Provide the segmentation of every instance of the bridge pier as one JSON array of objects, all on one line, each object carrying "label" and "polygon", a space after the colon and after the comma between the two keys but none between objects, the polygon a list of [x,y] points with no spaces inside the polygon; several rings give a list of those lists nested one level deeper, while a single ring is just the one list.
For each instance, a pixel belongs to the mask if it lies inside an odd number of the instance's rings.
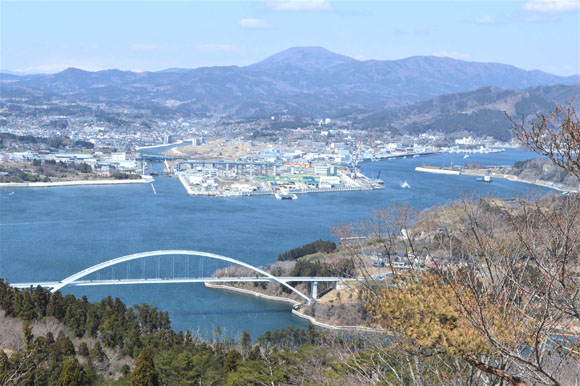
[{"label": "bridge pier", "polygon": [[318,282],[314,281],[315,282],[311,282],[311,293],[310,295],[311,299],[317,299],[318,293],[317,288]]}]

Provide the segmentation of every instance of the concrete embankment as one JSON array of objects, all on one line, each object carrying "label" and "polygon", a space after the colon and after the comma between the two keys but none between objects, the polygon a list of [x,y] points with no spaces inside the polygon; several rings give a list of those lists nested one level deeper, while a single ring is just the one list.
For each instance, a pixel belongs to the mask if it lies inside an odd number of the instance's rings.
[{"label": "concrete embankment", "polygon": [[460,171],[444,169],[427,167],[417,167],[416,166],[415,171],[426,172],[438,174],[455,175],[461,175]]},{"label": "concrete embankment", "polygon": [[195,193],[191,188],[185,176],[181,175],[178,178],[179,180],[182,184],[186,191],[189,195],[194,195]]},{"label": "concrete embankment", "polygon": [[289,303],[295,306],[301,305],[302,303],[298,301],[291,299],[287,298],[268,295],[253,291],[241,288],[233,287],[232,286],[216,284],[205,282],[205,286],[208,288],[221,289],[247,294],[266,299],[271,300]]},{"label": "concrete embankment", "polygon": [[580,189],[576,189],[572,187],[548,181],[538,180],[528,180],[522,179],[515,175],[495,172],[489,169],[475,170],[471,169],[463,170],[453,170],[434,167],[416,167],[415,171],[443,174],[452,175],[461,175],[478,177],[482,177],[489,174],[492,179],[497,178],[505,179],[509,181],[529,184],[543,187],[563,192],[576,193],[580,191]]},{"label": "concrete embankment", "polygon": [[142,178],[137,180],[91,180],[69,181],[47,182],[39,182],[17,183],[0,183],[0,188],[38,188],[53,187],[76,186],[105,185],[137,184],[144,184],[154,182],[153,176],[142,176]]},{"label": "concrete embankment", "polygon": [[383,333],[387,330],[363,326],[337,326],[324,323],[318,321],[314,318],[299,311],[293,308],[292,313],[297,316],[307,320],[312,324],[318,327],[334,330],[347,331],[375,332],[379,333]]},{"label": "concrete embankment", "polygon": [[[384,333],[386,330],[362,326],[335,326],[317,321],[316,319],[301,312],[294,307],[291,312],[295,315],[308,321],[315,326],[332,330],[341,331],[349,331],[372,332]],[[226,285],[215,284],[206,282],[205,286],[209,288],[220,289],[242,293],[270,300],[284,302],[292,304],[297,307],[302,305],[302,302],[287,298],[268,295],[246,289],[234,287]]]}]

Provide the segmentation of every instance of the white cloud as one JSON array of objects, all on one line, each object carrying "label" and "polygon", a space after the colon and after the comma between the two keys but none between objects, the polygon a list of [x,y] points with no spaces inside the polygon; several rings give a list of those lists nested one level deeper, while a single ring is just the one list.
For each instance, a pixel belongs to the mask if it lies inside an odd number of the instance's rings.
[{"label": "white cloud", "polygon": [[293,11],[299,11],[326,10],[330,10],[331,8],[330,2],[327,0],[268,0],[267,3],[271,8],[276,10]]},{"label": "white cloud", "polygon": [[201,44],[203,45],[198,45],[197,48],[202,51],[211,52],[240,52],[241,50],[240,48],[229,44]]},{"label": "white cloud", "polygon": [[555,14],[559,14],[569,12],[580,11],[580,1],[574,0],[531,0],[524,4],[524,10],[534,12]]},{"label": "white cloud", "polygon": [[267,24],[264,19],[255,18],[244,18],[239,21],[239,25],[244,28],[255,29],[267,28]]},{"label": "white cloud", "polygon": [[481,16],[475,19],[475,22],[478,24],[494,24],[495,22],[496,21],[492,18],[488,16],[484,15],[485,16]]},{"label": "white cloud", "polygon": [[466,53],[462,53],[444,50],[442,50],[431,54],[434,56],[443,57],[447,57],[455,59],[466,60],[470,58],[470,55]]}]

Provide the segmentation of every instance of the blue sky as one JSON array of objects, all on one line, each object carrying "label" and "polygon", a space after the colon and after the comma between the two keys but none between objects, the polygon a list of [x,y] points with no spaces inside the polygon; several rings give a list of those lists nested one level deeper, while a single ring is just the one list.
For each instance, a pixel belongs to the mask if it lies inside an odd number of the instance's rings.
[{"label": "blue sky", "polygon": [[20,72],[55,72],[72,66],[90,70],[116,68],[128,70],[159,70],[172,67],[190,68],[219,65],[248,65],[292,46],[322,46],[332,51],[359,59],[399,59],[416,55],[447,56],[465,60],[508,63],[528,70],[537,69],[561,75],[580,74],[580,2],[575,0],[477,1],[377,1],[367,2],[318,0],[202,1],[78,1],[59,2],[45,1],[35,2],[2,0],[0,5],[1,21],[1,69]]}]

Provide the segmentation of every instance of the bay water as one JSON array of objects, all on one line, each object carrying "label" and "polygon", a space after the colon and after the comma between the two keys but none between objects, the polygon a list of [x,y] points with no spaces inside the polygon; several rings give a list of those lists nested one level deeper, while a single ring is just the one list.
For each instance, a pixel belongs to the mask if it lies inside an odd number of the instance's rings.
[{"label": "bay water", "polygon": [[[384,180],[384,190],[300,195],[297,201],[277,201],[273,196],[237,198],[189,197],[177,179],[159,176],[154,184],[157,195],[149,185],[85,186],[32,189],[0,189],[0,276],[13,282],[57,281],[97,263],[117,257],[138,252],[166,249],[186,249],[210,252],[232,257],[257,266],[275,262],[279,253],[318,239],[330,239],[332,225],[355,222],[374,210],[396,204],[407,204],[420,210],[459,199],[464,195],[507,197],[547,194],[548,188],[496,179],[490,184],[477,182],[476,177],[439,175],[414,171],[415,167],[425,164],[446,166],[477,162],[487,165],[512,165],[516,161],[537,157],[535,153],[507,149],[503,153],[473,154],[466,159],[460,154],[450,154],[375,162],[361,164],[361,170],[367,176]],[[94,302],[106,296],[118,297],[128,305],[147,303],[169,312],[175,329],[190,330],[207,338],[217,325],[231,337],[246,329],[255,338],[266,331],[291,325],[305,327],[307,322],[290,314],[290,305],[232,292],[206,288],[201,284],[142,284],[138,285],[63,288],[63,292],[87,297]],[[399,186],[406,180],[412,189],[403,189]]]}]

